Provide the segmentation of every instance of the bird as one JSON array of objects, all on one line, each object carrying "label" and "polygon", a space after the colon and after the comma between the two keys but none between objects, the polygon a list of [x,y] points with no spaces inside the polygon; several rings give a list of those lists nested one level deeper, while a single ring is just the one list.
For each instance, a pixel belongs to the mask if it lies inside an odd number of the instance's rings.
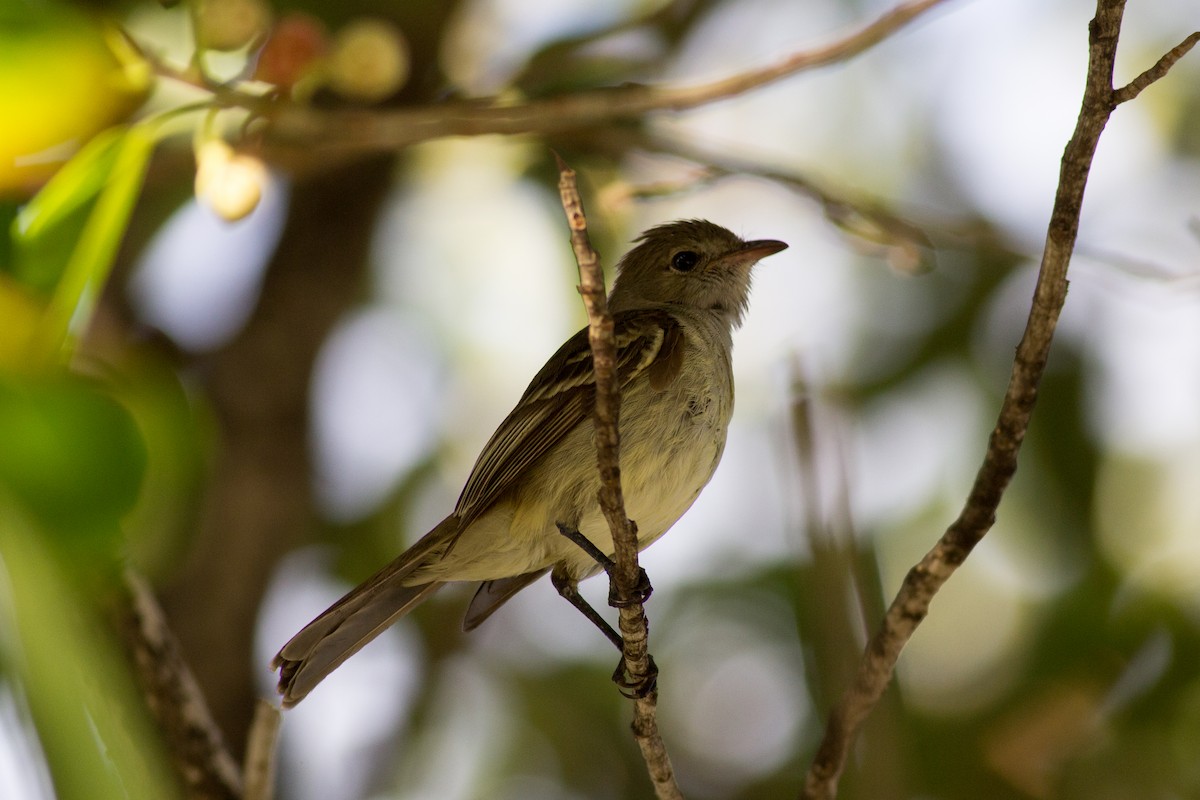
[{"label": "bird", "polygon": [[[549,572],[555,588],[620,646],[620,638],[578,594],[578,582],[603,571],[615,548],[597,499],[600,483],[594,440],[595,377],[586,326],[570,338],[552,355],[482,449],[452,513],[391,562],[330,606],[286,643],[272,661],[284,707],[294,706],[345,660],[449,582],[482,582],[465,611],[463,631],[473,630],[516,593]],[[714,474],[722,454],[733,408],[732,331],[741,325],[749,303],[752,267],[760,260],[788,247],[774,239],[744,240],[720,225],[699,218],[665,223],[644,231],[619,263],[607,305],[613,317],[618,381],[621,391],[620,426],[622,485],[627,514],[636,524],[639,551],[658,539],[687,511]]]}]

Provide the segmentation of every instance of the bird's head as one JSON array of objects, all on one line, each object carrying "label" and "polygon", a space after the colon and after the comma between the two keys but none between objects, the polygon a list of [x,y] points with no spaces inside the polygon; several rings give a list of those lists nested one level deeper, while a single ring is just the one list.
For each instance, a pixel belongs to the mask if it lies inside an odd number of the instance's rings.
[{"label": "bird's head", "polygon": [[612,311],[666,304],[714,311],[726,314],[732,325],[739,325],[748,304],[752,268],[760,259],[785,249],[787,244],[774,240],[744,241],[726,228],[704,220],[683,220],[667,223],[647,230],[636,240],[638,244],[621,259],[609,302]]}]

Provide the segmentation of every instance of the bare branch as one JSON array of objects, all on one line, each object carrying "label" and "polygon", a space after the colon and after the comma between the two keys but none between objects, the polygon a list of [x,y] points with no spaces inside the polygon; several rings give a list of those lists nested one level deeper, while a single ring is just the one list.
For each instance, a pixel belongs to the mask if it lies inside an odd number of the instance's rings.
[{"label": "bare branch", "polygon": [[686,142],[663,135],[648,134],[639,138],[639,144],[648,149],[675,156],[704,165],[706,171],[700,178],[707,179],[739,175],[755,175],[783,185],[819,204],[827,220],[850,238],[860,250],[883,256],[895,270],[909,274],[928,270],[932,264],[930,238],[921,227],[893,212],[877,199],[853,196],[850,192],[836,190],[809,176],[765,166],[766,158],[748,159],[715,154]]},{"label": "bare branch", "polygon": [[1200,31],[1196,31],[1185,38],[1181,43],[1161,57],[1153,66],[1146,70],[1128,84],[1112,93],[1115,106],[1133,99],[1143,90],[1153,83],[1165,76],[1175,63],[1194,47],[1200,40]]},{"label": "bare branch", "polygon": [[128,598],[127,607],[121,610],[120,633],[134,661],[137,677],[150,709],[163,732],[170,755],[190,797],[232,800],[243,797],[238,765],[226,747],[223,737],[212,717],[202,692],[182,656],[179,646],[153,593],[140,576],[127,569],[123,575]]},{"label": "bare branch", "polygon": [[[809,799],[833,798],[849,750],[862,723],[876,705],[890,681],[899,654],[927,613],[933,597],[993,525],[997,507],[1016,469],[1018,455],[1036,401],[1038,384],[1044,371],[1057,321],[1067,293],[1066,273],[1077,236],[1084,191],[1098,140],[1113,110],[1121,99],[1112,87],[1112,77],[1125,0],[1098,0],[1096,16],[1091,22],[1087,80],[1077,125],[1062,158],[1059,182],[1027,326],[1017,350],[1008,387],[983,463],[960,515],[928,554],[908,573],[881,626],[867,646],[854,681],[830,716],[825,734],[807,775],[802,796]],[[1131,97],[1163,74],[1193,42],[1192,37],[1127,87]]]},{"label": "bare branch", "polygon": [[245,791],[243,800],[270,800],[274,795],[274,788],[278,734],[282,719],[281,711],[277,706],[260,698],[256,703],[254,717],[247,739],[244,770],[244,779]]},{"label": "bare branch", "polygon": [[463,101],[416,108],[384,110],[318,109],[299,104],[262,102],[250,106],[272,120],[267,141],[278,146],[322,147],[348,151],[389,151],[438,137],[492,134],[555,133],[617,120],[637,118],[654,111],[681,111],[732,97],[809,69],[848,60],[887,38],[923,13],[947,0],[908,0],[856,31],[823,46],[792,54],[777,63],[707,83],[690,86],[658,86],[632,85],[575,93],[509,105],[488,101]]},{"label": "bare branch", "polygon": [[[603,273],[598,256],[590,244],[582,201],[577,188],[575,172],[555,153],[560,175],[559,190],[571,233],[571,241],[580,272],[581,282],[579,288],[589,318],[589,343],[592,350],[596,387],[595,422],[598,463],[602,485],[599,494],[600,506],[613,534],[615,568],[610,576],[614,596],[626,601],[636,596],[639,574],[636,526],[627,518],[620,479],[619,440],[620,389],[617,378],[613,318],[608,310]],[[658,729],[656,715],[657,691],[636,699],[632,729],[644,759],[657,796],[661,800],[683,800],[665,746]],[[635,684],[645,680],[651,671],[648,649],[648,623],[641,602],[621,602],[619,626],[623,639],[623,665]]]}]

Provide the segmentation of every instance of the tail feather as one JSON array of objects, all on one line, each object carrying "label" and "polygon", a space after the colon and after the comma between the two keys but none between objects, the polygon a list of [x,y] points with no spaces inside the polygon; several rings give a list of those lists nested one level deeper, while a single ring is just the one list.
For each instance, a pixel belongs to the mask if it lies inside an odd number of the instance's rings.
[{"label": "tail feather", "polygon": [[280,670],[279,689],[284,707],[292,707],[302,700],[330,673],[395,622],[418,605],[443,585],[440,581],[412,587],[397,586],[380,596],[380,602],[365,607],[350,617],[340,626],[318,641],[313,648],[300,658],[290,659],[282,654],[276,657],[276,665]]},{"label": "tail feather", "polygon": [[485,581],[480,585],[469,606],[463,621],[463,631],[471,631],[489,617],[503,604],[519,591],[547,573],[549,568],[505,578]]},{"label": "tail feather", "polygon": [[273,659],[272,668],[281,671],[278,686],[285,707],[291,707],[304,698],[325,676],[437,590],[443,583],[435,582],[407,586],[402,584],[438,546],[452,539],[458,527],[456,518],[450,516],[410,548],[362,584],[349,592],[295,635]]}]

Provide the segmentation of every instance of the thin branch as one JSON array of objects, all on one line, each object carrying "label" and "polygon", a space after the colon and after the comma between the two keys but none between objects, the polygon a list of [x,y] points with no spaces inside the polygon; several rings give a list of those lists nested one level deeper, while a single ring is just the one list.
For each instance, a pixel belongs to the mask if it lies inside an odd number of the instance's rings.
[{"label": "thin branch", "polygon": [[229,752],[198,685],[182,656],[179,646],[153,593],[140,576],[127,569],[123,575],[128,598],[127,606],[121,610],[119,629],[135,664],[137,678],[151,710],[164,734],[170,755],[190,797],[235,800],[242,797],[242,785],[237,762]]},{"label": "thin branch", "polygon": [[739,95],[797,73],[851,59],[895,33],[917,17],[947,0],[908,0],[863,27],[828,44],[791,55],[774,64],[713,81],[689,86],[659,86],[631,85],[576,93],[508,105],[487,101],[464,101],[407,109],[318,109],[298,104],[263,104],[251,106],[272,119],[268,142],[280,146],[322,147],[350,151],[385,151],[398,149],[421,141],[448,136],[470,136],[487,134],[558,133],[618,120],[638,118],[652,111],[681,111]]},{"label": "thin branch", "polygon": [[746,159],[711,153],[682,140],[659,134],[648,134],[639,138],[640,145],[649,150],[671,155],[703,165],[707,169],[703,179],[741,175],[754,175],[783,185],[819,204],[828,221],[852,239],[862,250],[880,252],[896,270],[910,274],[928,269],[931,264],[931,239],[920,226],[892,212],[878,199],[853,196],[850,192],[837,191],[806,175],[765,166],[765,158]]},{"label": "thin branch", "polygon": [[270,800],[274,795],[274,789],[278,735],[282,719],[280,708],[260,698],[256,703],[254,716],[247,739],[244,772],[243,776],[245,789],[243,800]]},{"label": "thin branch", "polygon": [[[615,567],[610,576],[614,596],[621,599],[619,627],[623,636],[623,667],[636,685],[652,674],[648,646],[648,623],[641,602],[623,602],[634,596],[640,578],[636,526],[627,518],[620,479],[619,452],[620,389],[617,378],[613,318],[608,310],[603,273],[598,256],[590,244],[582,201],[577,188],[575,172],[556,154],[560,176],[559,185],[560,195],[571,233],[571,242],[579,268],[581,281],[579,288],[589,319],[589,343],[592,349],[596,388],[595,421],[598,465],[602,484],[599,494],[599,503],[613,535]],[[683,800],[665,746],[658,729],[656,715],[657,691],[653,690],[645,696],[635,698],[633,730],[659,800]]]},{"label": "thin branch", "polygon": [[[1017,350],[1008,388],[982,464],[961,514],[929,553],[908,573],[881,626],[864,651],[854,682],[831,713],[824,737],[807,774],[802,795],[806,799],[833,798],[851,745],[860,727],[882,695],[891,678],[899,653],[927,614],[932,598],[993,525],[997,507],[1016,469],[1018,454],[1035,404],[1038,384],[1046,365],[1055,327],[1066,297],[1068,264],[1075,244],[1085,187],[1098,140],[1113,110],[1122,99],[1112,86],[1112,77],[1125,0],[1098,0],[1096,16],[1090,23],[1089,66],[1080,115],[1062,159],[1059,182],[1027,326]],[[1163,74],[1190,45],[1192,37],[1127,87],[1132,96]]]},{"label": "thin branch", "polygon": [[930,210],[906,209],[903,214],[893,210],[891,201],[832,186],[801,172],[770,167],[771,155],[763,153],[732,156],[720,150],[743,151],[745,146],[731,142],[726,148],[699,148],[681,138],[646,129],[634,130],[624,126],[600,127],[573,141],[582,148],[624,158],[633,149],[654,156],[665,156],[695,163],[697,168],[683,178],[642,185],[611,184],[601,195],[605,203],[618,206],[631,200],[651,199],[679,194],[714,183],[722,178],[752,175],[775,182],[819,204],[827,220],[841,231],[856,249],[872,257],[883,257],[891,268],[904,274],[917,274],[935,266],[936,250],[989,248],[1018,258],[1028,258],[1028,252],[1014,249],[995,232],[977,220],[965,220]]},{"label": "thin branch", "polygon": [[1196,31],[1185,38],[1181,43],[1161,57],[1153,66],[1146,70],[1128,84],[1112,93],[1115,106],[1133,99],[1150,85],[1165,76],[1175,63],[1194,47],[1200,40],[1200,31]]},{"label": "thin branch", "polygon": [[[159,77],[181,84],[212,99],[204,104],[211,107],[237,107],[254,110],[262,114],[269,104],[282,101],[278,90],[265,84],[249,84],[247,75],[223,82],[215,81],[206,75],[194,60],[184,67],[177,66],[160,54],[142,45],[126,32],[122,31],[123,36],[148,64],[152,72]],[[255,87],[266,87],[255,91]]]}]

